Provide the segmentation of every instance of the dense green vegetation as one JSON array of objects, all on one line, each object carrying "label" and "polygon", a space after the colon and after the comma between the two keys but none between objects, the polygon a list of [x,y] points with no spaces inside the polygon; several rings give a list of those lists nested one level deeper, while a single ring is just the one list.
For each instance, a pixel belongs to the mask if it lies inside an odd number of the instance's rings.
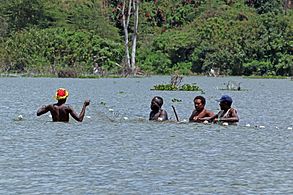
[{"label": "dense green vegetation", "polygon": [[160,84],[158,85],[154,85],[152,89],[151,90],[169,91],[179,91],[177,90],[182,91],[203,91],[200,87],[195,84],[185,84],[181,86],[174,85],[170,84]]},{"label": "dense green vegetation", "polygon": [[[137,51],[137,65],[142,72],[152,74],[171,74],[176,71],[181,74],[206,74],[211,68],[220,70],[221,74],[232,75],[260,75],[271,76],[275,75],[286,76],[293,75],[293,12],[288,5],[293,5],[293,1],[275,0],[141,0],[139,12],[139,27]],[[95,67],[99,69],[98,74],[123,74],[124,62],[124,37],[121,16],[121,0],[2,0],[0,6],[0,73],[32,73],[40,75],[77,76],[92,74]]]}]

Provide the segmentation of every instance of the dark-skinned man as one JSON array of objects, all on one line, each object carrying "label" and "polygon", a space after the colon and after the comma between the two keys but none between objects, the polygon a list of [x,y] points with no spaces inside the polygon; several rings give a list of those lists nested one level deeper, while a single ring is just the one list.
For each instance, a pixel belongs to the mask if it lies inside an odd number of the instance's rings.
[{"label": "dark-skinned man", "polygon": [[213,121],[215,123],[220,123],[225,124],[223,123],[230,124],[235,124],[240,121],[236,109],[231,107],[233,101],[231,97],[227,95],[223,95],[218,101],[219,101],[219,105],[221,110],[215,115],[208,119],[209,121]]},{"label": "dark-skinned man", "polygon": [[194,99],[194,105],[195,109],[194,110],[189,118],[189,122],[199,122],[199,123],[203,122],[209,117],[210,117],[214,116],[214,113],[210,111],[209,111],[205,108],[206,102],[205,98],[202,96],[196,96]]},{"label": "dark-skinned man", "polygon": [[88,100],[85,101],[83,105],[83,107],[79,115],[76,113],[70,105],[65,104],[68,96],[69,96],[69,94],[67,90],[63,88],[60,88],[56,91],[55,98],[58,102],[54,104],[50,104],[42,107],[38,109],[37,114],[37,116],[39,116],[46,113],[50,111],[50,112],[52,116],[53,122],[69,122],[69,115],[71,115],[76,121],[81,122],[83,121],[85,115],[85,111],[86,107],[90,104],[90,101]]},{"label": "dark-skinned man", "polygon": [[166,111],[162,109],[163,102],[163,98],[159,97],[160,96],[156,96],[152,99],[151,103],[151,107],[150,105],[152,111],[150,113],[149,120],[162,121],[168,120],[168,116]]}]

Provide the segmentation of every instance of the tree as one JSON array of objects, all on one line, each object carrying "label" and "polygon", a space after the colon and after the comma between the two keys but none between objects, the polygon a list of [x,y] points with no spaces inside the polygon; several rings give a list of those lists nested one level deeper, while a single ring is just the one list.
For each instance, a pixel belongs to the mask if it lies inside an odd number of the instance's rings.
[{"label": "tree", "polygon": [[[139,0],[123,0],[122,9],[122,21],[124,33],[125,56],[125,72],[124,72],[126,75],[131,74],[136,74],[136,60],[135,62],[136,56],[137,35],[138,30]],[[129,25],[130,19],[132,15],[134,20],[131,44],[130,46],[129,43],[129,30],[130,26]],[[131,46],[131,55],[130,57],[129,48]],[[126,7],[127,2],[128,3],[128,7]]]},{"label": "tree", "polygon": [[5,0],[1,6],[0,7],[0,12],[2,16],[3,17],[7,18],[7,23],[9,24],[8,29],[9,32],[18,31],[23,29],[27,27],[36,25],[38,26],[42,26],[43,24],[47,19],[44,8],[43,3],[43,1],[39,0],[9,0],[11,1]]},{"label": "tree", "polygon": [[5,18],[0,16],[0,37],[4,37],[7,33],[8,29],[8,24]]},{"label": "tree", "polygon": [[277,13],[281,13],[282,12],[282,8],[284,3],[284,0],[246,0],[246,4],[255,8],[258,14],[263,14],[271,12]]}]

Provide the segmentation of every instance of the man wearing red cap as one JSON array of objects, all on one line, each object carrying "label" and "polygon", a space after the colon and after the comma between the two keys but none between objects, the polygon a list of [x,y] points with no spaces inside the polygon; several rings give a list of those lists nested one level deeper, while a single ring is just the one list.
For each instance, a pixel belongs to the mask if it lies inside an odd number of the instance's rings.
[{"label": "man wearing red cap", "polygon": [[83,107],[79,115],[68,105],[66,104],[65,103],[69,94],[67,90],[62,88],[59,88],[56,92],[55,96],[53,97],[58,101],[56,104],[52,104],[45,106],[41,107],[37,112],[37,116],[39,116],[48,112],[49,111],[51,112],[52,118],[54,122],[68,122],[69,120],[69,114],[77,121],[82,122],[85,114],[85,110],[86,108],[90,103],[89,99],[85,101],[83,105]]}]

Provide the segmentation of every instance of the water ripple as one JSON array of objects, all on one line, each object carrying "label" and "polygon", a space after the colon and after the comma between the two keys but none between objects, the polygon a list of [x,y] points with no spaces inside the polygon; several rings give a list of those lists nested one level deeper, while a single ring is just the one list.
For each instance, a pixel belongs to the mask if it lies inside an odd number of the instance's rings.
[{"label": "water ripple", "polygon": [[[293,131],[287,128],[293,125],[291,108],[293,104],[287,91],[292,91],[293,85],[289,80],[249,80],[241,78],[224,78],[186,77],[184,81],[188,83],[197,82],[204,90],[208,108],[216,112],[219,104],[214,100],[221,96],[223,92],[215,88],[228,80],[235,79],[241,82],[248,91],[228,93],[234,98],[234,105],[238,110],[241,119],[238,126],[221,126],[170,122],[164,123],[148,122],[148,117],[150,100],[155,95],[163,96],[165,101],[164,106],[171,118],[175,119],[171,106],[173,97],[183,100],[175,105],[181,121],[188,118],[193,108],[192,100],[198,93],[188,92],[158,92],[148,90],[155,84],[169,81],[169,77],[152,77],[139,79],[55,79],[33,78],[0,78],[0,85],[2,93],[0,119],[0,194],[293,194],[293,164]],[[68,123],[53,123],[48,115],[37,117],[35,112],[39,106],[53,102],[52,95],[56,88],[63,86],[71,92],[68,101],[79,112],[85,97],[92,100],[83,123],[79,123],[72,120]],[[15,120],[20,115],[24,117],[20,120]]]}]

